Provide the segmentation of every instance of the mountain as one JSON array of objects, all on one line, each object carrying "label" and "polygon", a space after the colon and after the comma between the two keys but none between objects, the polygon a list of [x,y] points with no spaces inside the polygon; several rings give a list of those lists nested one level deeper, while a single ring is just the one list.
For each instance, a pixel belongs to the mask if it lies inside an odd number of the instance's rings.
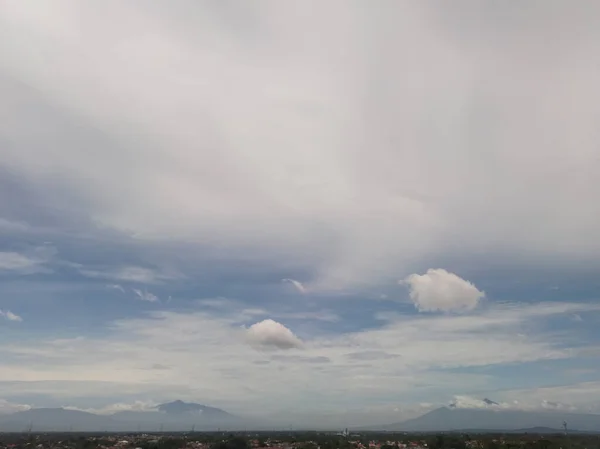
[{"label": "mountain", "polygon": [[232,417],[232,415],[224,411],[224,410],[195,403],[187,403],[177,399],[176,401],[164,404],[161,404],[157,406],[158,411],[163,412],[169,415],[181,415],[193,413],[194,414],[201,414],[205,417],[216,417],[221,418]]},{"label": "mountain", "polygon": [[590,432],[600,431],[600,415],[567,413],[558,411],[538,412],[498,409],[474,409],[441,407],[416,418],[402,422],[384,426],[384,430],[397,431],[447,431],[468,429],[473,430],[513,430],[529,428],[543,428],[560,429],[564,421],[568,422],[569,428]]},{"label": "mountain", "polygon": [[18,412],[7,415],[0,415],[0,431],[11,431],[20,432],[31,428],[35,431],[53,431],[64,430],[99,432],[104,431],[131,431],[135,430],[150,431],[186,431],[194,428],[198,430],[239,430],[245,428],[260,428],[260,424],[231,414],[221,409],[194,403],[187,403],[179,400],[174,402],[158,405],[154,411],[122,411],[107,416],[82,411],[59,408],[41,408]]},{"label": "mountain", "polygon": [[220,429],[234,430],[244,428],[251,424],[248,420],[238,417],[218,408],[195,403],[187,403],[180,400],[158,405],[154,411],[125,411],[114,413],[112,417],[122,423],[129,423],[130,428],[138,428],[145,430],[162,428],[166,430],[188,430],[193,427],[197,430],[205,430]]},{"label": "mountain", "polygon": [[9,415],[1,416],[0,423],[0,431],[24,431],[30,429],[37,431],[66,430],[72,429],[77,430],[101,431],[111,428],[118,429],[118,423],[112,420],[111,417],[98,415],[81,411],[71,410],[60,408],[38,408],[14,413]]}]

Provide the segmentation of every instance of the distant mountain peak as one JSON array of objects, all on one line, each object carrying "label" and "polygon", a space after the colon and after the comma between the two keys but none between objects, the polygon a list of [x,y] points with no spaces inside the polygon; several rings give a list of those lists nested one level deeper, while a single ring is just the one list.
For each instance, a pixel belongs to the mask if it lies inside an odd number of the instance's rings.
[{"label": "distant mountain peak", "polygon": [[196,403],[188,403],[181,400],[177,400],[167,403],[161,404],[156,407],[158,411],[171,415],[188,414],[192,413],[195,414],[201,414],[219,415],[224,416],[229,414],[223,410],[217,408],[211,407]]},{"label": "distant mountain peak", "polygon": [[179,400],[175,400],[175,401],[158,405],[157,408],[159,411],[164,412],[168,414],[176,414],[193,412],[197,412],[202,410],[204,406],[200,404],[192,403],[187,403],[183,401]]},{"label": "distant mountain peak", "polygon": [[500,404],[487,398],[484,398],[483,401],[485,403],[488,405],[498,405]]},{"label": "distant mountain peak", "polygon": [[[555,429],[559,429],[563,421],[568,421],[571,427],[580,431],[591,431],[596,432],[600,430],[600,414],[583,414],[555,411],[533,411],[505,409],[496,407],[467,408],[451,404],[447,407],[441,407],[416,418],[382,427],[386,431],[406,431],[410,432],[437,431],[481,430],[490,431],[515,431],[519,429],[532,429],[541,433],[547,433]],[[494,401],[489,400],[490,405],[494,405]]]}]

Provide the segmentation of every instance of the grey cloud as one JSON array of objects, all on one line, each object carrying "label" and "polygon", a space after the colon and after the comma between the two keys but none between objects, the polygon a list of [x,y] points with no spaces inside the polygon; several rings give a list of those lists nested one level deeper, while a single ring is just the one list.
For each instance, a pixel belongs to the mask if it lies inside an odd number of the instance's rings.
[{"label": "grey cloud", "polygon": [[171,368],[170,366],[158,363],[152,364],[150,368],[153,370],[170,370]]},{"label": "grey cloud", "polygon": [[[465,2],[451,7],[437,2],[383,2],[375,10],[360,3],[262,2],[249,5],[187,2],[177,5],[104,3],[101,9],[67,1],[51,8],[19,2],[3,3],[0,17],[0,91],[7,120],[0,131],[0,166],[19,190],[15,200],[0,192],[4,220],[94,230],[98,225],[127,234],[182,242],[201,241],[243,252],[252,247],[257,255],[276,254],[307,267],[315,279],[306,286],[312,290],[360,286],[408,274],[412,262],[449,253],[514,257],[598,261],[600,217],[596,117],[600,111],[600,90],[596,88],[600,35],[594,21],[600,10],[594,1],[572,8],[561,2]],[[105,34],[106,24],[115,16],[124,18]],[[306,34],[307,20],[316,32]]]},{"label": "grey cloud", "polygon": [[282,362],[305,363],[312,363],[317,364],[330,363],[331,361],[330,357],[320,356],[309,357],[303,356],[293,356],[275,355],[271,357],[271,360],[276,361]]},{"label": "grey cloud", "polygon": [[155,295],[152,293],[145,290],[136,289],[132,289],[132,291],[138,299],[142,301],[152,302],[158,302],[159,298]]},{"label": "grey cloud", "polygon": [[124,266],[116,269],[112,268],[102,270],[83,268],[81,265],[79,271],[82,275],[93,278],[109,279],[119,281],[143,284],[153,284],[160,283],[171,280],[181,279],[181,275],[174,273],[163,272],[159,270],[149,268],[134,266]]},{"label": "grey cloud", "polygon": [[346,355],[344,356],[351,360],[367,361],[374,360],[381,360],[392,359],[401,357],[400,355],[396,354],[389,353],[384,351],[372,350],[367,351],[363,351],[344,354]]},{"label": "grey cloud", "polygon": [[26,250],[20,252],[14,251],[0,251],[0,273],[28,274],[45,273],[50,273],[54,270],[49,266],[56,253],[55,248],[48,245],[25,249]]}]

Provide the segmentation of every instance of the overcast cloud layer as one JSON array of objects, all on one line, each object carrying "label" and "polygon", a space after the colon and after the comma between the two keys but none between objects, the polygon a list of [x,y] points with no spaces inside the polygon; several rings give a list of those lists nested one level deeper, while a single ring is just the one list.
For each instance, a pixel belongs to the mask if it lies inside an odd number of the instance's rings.
[{"label": "overcast cloud layer", "polygon": [[600,266],[600,89],[596,86],[600,67],[600,3],[584,0],[575,7],[556,1],[495,2],[381,1],[278,2],[100,2],[56,1],[51,4],[6,1],[0,4],[0,398],[0,412],[55,404],[104,411],[142,408],[170,399],[194,400],[242,414],[262,413],[337,424],[393,422],[449,402],[477,407],[488,396],[501,407],[544,408],[556,403],[569,410],[598,411],[598,270]]}]

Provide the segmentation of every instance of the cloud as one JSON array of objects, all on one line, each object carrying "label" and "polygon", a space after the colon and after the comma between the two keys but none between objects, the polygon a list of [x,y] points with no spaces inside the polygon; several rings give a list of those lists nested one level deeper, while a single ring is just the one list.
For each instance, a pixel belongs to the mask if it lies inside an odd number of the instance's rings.
[{"label": "cloud", "polygon": [[21,322],[23,321],[22,317],[19,316],[8,310],[1,310],[0,308],[0,317],[2,317],[10,321],[17,322]]},{"label": "cloud", "polygon": [[[30,321],[44,322],[30,338],[0,341],[0,393],[33,391],[55,398],[102,397],[108,391],[137,398],[183,397],[276,412],[278,407],[314,415],[310,407],[390,412],[402,402],[437,402],[453,393],[477,396],[479,390],[505,404],[520,399],[492,394],[496,386],[524,382],[499,376],[505,367],[559,360],[580,368],[578,358],[599,354],[589,328],[596,320],[594,305],[577,303],[481,303],[483,285],[490,297],[519,297],[525,291],[566,298],[574,285],[572,273],[597,273],[600,262],[600,188],[597,119],[600,113],[598,5],[513,8],[506,2],[484,2],[476,8],[436,3],[383,1],[379,8],[270,0],[225,8],[222,2],[188,2],[168,7],[155,3],[102,2],[102,8],[68,0],[54,6],[6,1],[0,5],[0,114],[8,120],[0,131],[0,237],[2,278],[54,269],[53,275],[9,280],[0,287],[18,293]],[[167,282],[176,299],[166,310],[126,307],[115,298],[106,298],[107,312],[90,317],[96,307],[73,307],[65,285],[90,302],[105,283],[154,291]],[[302,344],[301,360],[293,347],[270,366],[254,363],[271,355],[248,350],[250,330],[283,332],[264,318],[287,324]],[[410,307],[378,300],[365,306],[363,297],[395,296],[389,285],[403,278],[418,311],[471,311],[466,314],[418,314]],[[63,257],[81,264],[55,266],[53,258],[22,249],[37,238],[55,242]],[[531,403],[570,403],[554,390],[532,394]],[[66,311],[83,315],[73,323],[95,323],[93,328],[59,326]],[[303,301],[281,293],[281,278],[306,294]],[[238,298],[218,305],[193,301],[206,295]],[[346,301],[324,306],[321,299],[335,295]],[[574,394],[580,404],[595,395],[589,387],[586,394]],[[543,381],[560,383],[559,373],[550,372]],[[541,279],[550,279],[562,289],[550,291]],[[150,369],[158,361],[172,370]],[[568,319],[576,313],[586,319],[579,323]],[[305,34],[307,20],[316,32]]]},{"label": "cloud", "polygon": [[374,360],[387,359],[399,357],[399,355],[390,353],[383,351],[372,350],[370,351],[365,351],[350,353],[346,354],[345,356],[353,360]]},{"label": "cloud", "polygon": [[120,292],[125,293],[125,288],[118,284],[110,284],[106,286],[108,288],[120,291]]},{"label": "cloud", "polygon": [[32,230],[31,226],[26,223],[22,222],[18,222],[5,219],[0,216],[0,232],[26,232]]},{"label": "cloud", "polygon": [[[312,291],[357,288],[387,280],[427,258],[488,256],[487,263],[514,257],[526,263],[542,260],[595,260],[600,246],[599,182],[595,117],[600,103],[595,87],[598,32],[591,20],[600,8],[592,3],[578,9],[533,7],[517,18],[509,5],[461,9],[420,2],[408,5],[390,2],[371,12],[359,5],[318,7],[311,1],[292,6],[272,1],[228,9],[209,3],[168,9],[154,5],[135,7],[119,2],[104,5],[102,16],[89,6],[69,1],[43,13],[23,1],[3,5],[0,26],[3,60],[0,82],[11,121],[3,130],[2,160],[16,179],[27,184],[40,202],[49,197],[64,205],[75,194],[79,221],[130,236],[138,242],[172,241],[215,253],[219,248],[238,257],[274,258],[280,262],[294,260],[315,278],[306,281]],[[22,49],[42,49],[58,70],[46,71],[47,62]],[[306,19],[313,22],[318,38],[300,39]],[[103,32],[108,16],[128,19],[113,26],[109,40]],[[565,28],[583,32],[556,34],[555,18],[560,16]],[[139,283],[153,280],[140,273],[123,277]],[[15,220],[32,212],[14,207]],[[486,157],[474,157],[474,148],[486,148]],[[127,123],[132,133],[123,137],[122,124]],[[40,133],[30,134],[30,127],[39,125]],[[243,16],[244,26],[232,26]]]},{"label": "cloud", "polygon": [[11,252],[0,252],[0,270],[4,270],[8,271],[13,270],[21,270],[24,268],[29,268],[37,264],[37,262],[29,258],[17,253]]},{"label": "cloud", "polygon": [[152,302],[158,302],[159,298],[155,295],[147,291],[143,291],[138,289],[132,289],[132,290],[139,299],[143,301]]},{"label": "cloud", "polygon": [[247,338],[250,343],[258,347],[288,350],[289,349],[300,348],[303,346],[302,342],[298,337],[294,335],[292,331],[280,323],[267,319],[254,324],[247,330]]},{"label": "cloud", "polygon": [[74,406],[63,406],[63,408],[70,410],[74,410],[103,415],[109,415],[120,412],[127,411],[145,412],[156,411],[156,407],[160,404],[150,401],[138,401],[140,400],[129,403],[115,403],[96,408],[85,408]]},{"label": "cloud", "polygon": [[28,410],[32,407],[30,405],[14,403],[15,402],[10,402],[4,399],[0,399],[0,414],[8,414]]},{"label": "cloud", "polygon": [[510,408],[509,404],[501,404],[486,398],[484,399],[480,399],[462,395],[456,395],[450,405],[450,406],[454,408],[475,409],[491,409]]},{"label": "cloud", "polygon": [[168,273],[153,269],[135,266],[125,266],[114,269],[102,270],[89,269],[81,267],[79,271],[82,275],[93,278],[109,279],[119,281],[143,284],[157,284],[166,281],[180,279],[180,275],[173,273]]},{"label": "cloud", "polygon": [[15,252],[0,252],[0,272],[12,272],[26,274],[32,274],[38,272],[44,272],[48,270],[41,265],[47,261],[35,254],[29,255],[22,254]]},{"label": "cloud", "polygon": [[399,283],[409,286],[410,298],[416,307],[420,312],[437,311],[450,311],[471,310],[478,306],[480,300],[485,297],[485,293],[479,290],[471,283],[454,274],[442,269],[429,269],[424,275],[412,274]]},{"label": "cloud", "polygon": [[329,363],[332,361],[328,357],[322,356],[307,357],[301,356],[275,355],[271,357],[271,361],[295,362],[300,363],[311,363],[318,364]]},{"label": "cloud", "polygon": [[151,369],[160,370],[168,370],[172,368],[168,366],[163,364],[155,363],[156,364],[152,364]]},{"label": "cloud", "polygon": [[307,290],[304,285],[300,282],[299,281],[287,278],[283,279],[282,278],[282,282],[286,282],[292,284],[300,293],[305,294],[307,293]]},{"label": "cloud", "polygon": [[[314,402],[304,399],[317,396],[331,413],[339,413],[347,407],[397,405],[396,399],[401,395],[404,402],[439,402],[451,391],[473,396],[472,392],[493,390],[498,380],[492,375],[494,366],[556,360],[574,360],[585,355],[590,346],[587,341],[572,341],[569,346],[550,324],[558,317],[569,317],[572,313],[599,314],[600,305],[579,303],[495,304],[469,315],[400,315],[378,328],[357,329],[339,334],[311,332],[302,340],[281,324],[271,320],[261,321],[246,329],[238,324],[249,317],[240,309],[230,309],[229,313],[211,314],[202,305],[181,312],[155,310],[142,316],[116,320],[100,335],[74,338],[50,338],[46,336],[24,341],[0,342],[0,356],[4,362],[0,375],[0,396],[24,394],[42,394],[87,409],[89,398],[115,403],[124,401],[124,397],[161,402],[183,397],[221,407],[234,413],[254,414],[258,406],[264,413],[292,407],[298,412],[314,410]],[[528,402],[540,404],[543,399],[569,404],[563,397],[546,392]],[[500,403],[513,401],[512,395],[493,392],[485,394]],[[290,352],[280,352],[270,364],[259,363],[269,351],[281,348]],[[589,386],[586,395],[574,394],[579,402],[595,397]],[[463,372],[478,367],[487,367],[483,374]],[[367,360],[347,355],[359,352],[367,353]],[[152,369],[158,360],[170,370]],[[248,351],[248,343],[267,353]],[[516,335],[523,329],[529,329],[527,338]],[[305,384],[306,377],[311,379],[310,385]]]},{"label": "cloud", "polygon": [[558,410],[573,412],[577,410],[575,406],[547,400],[545,399],[538,400],[536,399],[526,398],[519,400],[515,400],[508,402],[497,402],[487,399],[480,399],[469,396],[456,395],[450,405],[451,408],[474,409],[511,410],[533,411]]},{"label": "cloud", "polygon": [[600,386],[600,380],[592,381],[543,387],[520,389],[511,389],[500,391],[496,393],[500,399],[510,407],[525,410],[562,410],[571,412],[576,411],[586,413],[600,413],[600,409],[597,396]]}]

